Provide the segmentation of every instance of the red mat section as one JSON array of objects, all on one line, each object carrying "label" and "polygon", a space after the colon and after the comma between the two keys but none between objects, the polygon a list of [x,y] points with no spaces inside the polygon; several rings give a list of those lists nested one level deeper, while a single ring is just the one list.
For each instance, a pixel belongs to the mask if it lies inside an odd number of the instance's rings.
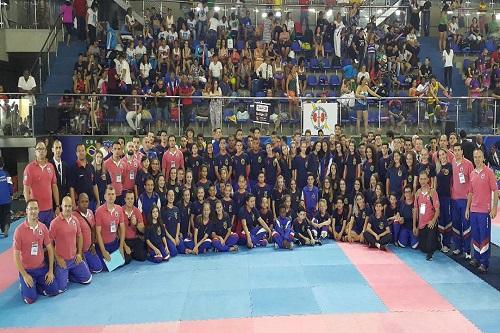
[{"label": "red mat section", "polygon": [[376,314],[343,314],[273,317],[268,317],[181,322],[128,325],[116,325],[101,327],[76,327],[54,328],[18,329],[0,330],[0,332],[27,333],[44,333],[49,331],[53,333],[73,332],[106,333],[147,333],[151,332],[174,333],[230,333],[234,332],[243,333],[272,332],[301,333],[308,332],[321,333],[342,332],[406,332],[411,333],[434,332],[451,332],[457,333],[480,332],[470,322],[466,321],[458,311],[438,311],[436,312],[395,312]]},{"label": "red mat section", "polygon": [[0,267],[2,267],[0,275],[0,293],[4,291],[17,281],[18,277],[18,272],[13,260],[13,252],[11,247],[10,249],[0,254]]}]

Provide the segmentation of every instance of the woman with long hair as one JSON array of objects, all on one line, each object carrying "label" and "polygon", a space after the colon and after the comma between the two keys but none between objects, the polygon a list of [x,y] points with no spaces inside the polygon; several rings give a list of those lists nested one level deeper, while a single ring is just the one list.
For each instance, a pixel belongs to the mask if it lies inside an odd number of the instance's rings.
[{"label": "woman with long hair", "polygon": [[106,188],[108,181],[105,168],[103,161],[104,160],[102,151],[96,151],[92,164],[95,170],[96,176],[96,182],[99,194],[100,201],[99,205],[103,203],[104,203],[104,196]]},{"label": "woman with long hair", "polygon": [[149,260],[155,263],[160,263],[163,261],[167,261],[170,259],[170,255],[167,244],[166,236],[166,232],[160,217],[160,212],[159,208],[155,205],[153,205],[149,214],[147,226],[144,233],[146,246],[148,251],[148,260]]},{"label": "woman with long hair", "polygon": [[368,96],[376,97],[377,98],[382,98],[376,93],[368,86],[366,78],[362,78],[360,81],[360,84],[356,89],[355,95],[356,99],[356,107],[357,111],[356,120],[356,125],[357,133],[361,133],[360,128],[361,119],[363,119],[364,127],[363,126],[364,133],[368,133]]},{"label": "woman with long hair", "polygon": [[438,158],[436,162],[436,177],[437,183],[436,190],[438,195],[440,208],[440,213],[438,221],[438,226],[440,235],[441,247],[441,252],[447,253],[451,246],[452,219],[451,218],[451,187],[453,175],[453,171],[452,166],[447,157],[447,152],[443,149],[439,149],[438,154]]},{"label": "woman with long hair", "polygon": [[355,202],[352,215],[349,223],[347,227],[347,239],[350,243],[357,242],[364,243],[364,235],[363,235],[366,230],[366,226],[368,222],[369,217],[372,215],[372,211],[366,203],[363,194],[357,194],[355,198]]},{"label": "woman with long hair", "polygon": [[195,219],[194,224],[194,229],[193,238],[185,241],[186,254],[193,254],[197,255],[200,254],[205,253],[212,248],[212,242],[210,237],[211,229],[210,216],[211,212],[210,207],[210,203],[204,201],[202,208],[202,214],[198,215]]}]

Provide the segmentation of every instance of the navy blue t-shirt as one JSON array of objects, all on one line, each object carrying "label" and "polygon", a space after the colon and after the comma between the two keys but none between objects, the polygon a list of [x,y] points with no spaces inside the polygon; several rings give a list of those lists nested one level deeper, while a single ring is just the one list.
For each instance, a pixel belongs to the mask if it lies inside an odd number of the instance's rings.
[{"label": "navy blue t-shirt", "polygon": [[303,158],[299,155],[296,155],[292,161],[292,170],[296,170],[297,172],[296,182],[298,190],[299,189],[303,189],[307,184],[307,177],[304,175],[307,175],[307,157]]},{"label": "navy blue t-shirt", "polygon": [[255,197],[256,201],[256,205],[257,209],[260,209],[263,197],[264,198],[265,197],[270,199],[272,194],[272,190],[270,186],[266,184],[263,186],[258,185],[260,184],[256,184],[252,192]]},{"label": "navy blue t-shirt", "polygon": [[228,231],[229,230],[230,230],[232,226],[231,221],[231,217],[226,213],[224,213],[222,219],[219,219],[216,215],[214,218],[213,230],[212,230],[216,235],[221,237],[225,237]]},{"label": "navy blue t-shirt", "polygon": [[189,221],[191,213],[191,204],[186,205],[185,206],[183,202],[178,202],[177,206],[179,211],[179,216],[180,230],[181,234],[185,237],[187,237],[188,229],[189,225]]},{"label": "navy blue t-shirt", "polygon": [[387,172],[386,176],[390,183],[389,188],[390,193],[395,193],[398,198],[401,196],[403,188],[404,181],[406,177],[406,169],[402,166],[401,166],[397,168],[396,167],[392,167],[387,170]]},{"label": "navy blue t-shirt", "polygon": [[238,218],[241,222],[244,219],[246,222],[247,227],[249,231],[253,229],[258,223],[258,218],[260,217],[259,213],[255,207],[249,211],[248,211],[246,207],[241,207],[238,214]]},{"label": "navy blue t-shirt", "polygon": [[151,225],[147,227],[144,234],[145,240],[149,240],[156,248],[163,247],[162,237],[166,237],[165,230],[161,225],[160,223],[156,223],[156,225]]},{"label": "navy blue t-shirt", "polygon": [[265,157],[265,153],[264,152],[260,150],[256,152],[251,150],[247,154],[249,158],[250,169],[249,178],[249,179],[253,180],[257,180],[258,176],[258,174],[262,171],[263,167],[263,162]]},{"label": "navy blue t-shirt", "polygon": [[343,221],[344,221],[348,222],[350,221],[347,221],[348,215],[348,209],[347,211],[344,207],[340,213],[336,208],[332,213],[332,219],[335,226],[340,227],[342,226]]},{"label": "navy blue t-shirt", "polygon": [[413,213],[414,203],[408,204],[407,204],[404,200],[400,202],[399,209],[400,216],[404,219],[404,223],[403,226],[408,229],[412,230],[413,228]]},{"label": "navy blue t-shirt", "polygon": [[236,213],[234,200],[233,199],[225,200],[223,199],[221,200],[224,212],[228,214],[231,219],[235,214]]},{"label": "navy blue t-shirt", "polygon": [[263,166],[265,173],[265,181],[269,186],[273,187],[275,186],[278,172],[278,165],[279,165],[277,160],[275,157],[271,157],[271,158],[266,156],[263,162]]},{"label": "navy blue t-shirt", "polygon": [[447,164],[442,166],[438,174],[437,175],[437,183],[436,190],[439,198],[450,198],[451,196],[451,189],[452,173],[453,173],[451,164],[447,163]]},{"label": "navy blue t-shirt", "polygon": [[180,222],[179,219],[179,209],[175,206],[174,206],[170,208],[166,206],[161,208],[161,214],[162,220],[165,226],[167,231],[171,236],[175,238],[177,230],[177,226],[178,226]]},{"label": "navy blue t-shirt", "polygon": [[234,176],[234,180],[238,182],[238,178],[242,175],[246,178],[247,177],[246,172],[246,168],[249,164],[249,159],[247,153],[243,153],[239,155],[239,156],[235,154],[232,159],[232,163]]},{"label": "navy blue t-shirt", "polygon": [[371,215],[368,222],[371,226],[371,228],[376,234],[380,234],[385,231],[385,230],[388,225],[386,218],[382,215],[382,217],[377,219],[374,213],[373,215]]}]

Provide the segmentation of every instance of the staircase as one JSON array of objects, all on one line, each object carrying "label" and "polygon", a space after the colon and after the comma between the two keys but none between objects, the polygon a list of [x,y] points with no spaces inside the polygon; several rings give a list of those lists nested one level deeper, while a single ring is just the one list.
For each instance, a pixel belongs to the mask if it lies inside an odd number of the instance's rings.
[{"label": "staircase", "polygon": [[[438,37],[421,37],[419,40],[421,44],[420,60],[423,62],[426,56],[429,58],[433,69],[433,73],[439,82],[444,83],[444,77],[442,53],[439,49],[439,42]],[[454,59],[454,66],[452,74],[452,95],[455,97],[467,96],[467,92],[460,69],[464,58],[455,56]],[[461,100],[459,103],[459,112],[458,116],[459,120],[456,126],[458,130],[471,128],[472,122],[472,114],[466,110],[466,102]],[[457,100],[454,100],[450,105],[448,111],[448,118],[456,121],[457,105]]]},{"label": "staircase", "polygon": [[47,96],[47,94],[61,94],[68,89],[72,91],[73,85],[72,77],[73,73],[73,66],[77,61],[79,53],[86,53],[86,42],[77,41],[71,41],[70,47],[67,47],[65,43],[61,42],[58,44],[57,57],[51,56],[50,74],[43,84],[43,94],[38,96],[37,100],[37,104],[35,112],[35,127],[36,131],[35,135],[42,135],[46,134],[43,129],[44,111],[48,101],[50,107],[56,105],[59,98],[59,96]]}]

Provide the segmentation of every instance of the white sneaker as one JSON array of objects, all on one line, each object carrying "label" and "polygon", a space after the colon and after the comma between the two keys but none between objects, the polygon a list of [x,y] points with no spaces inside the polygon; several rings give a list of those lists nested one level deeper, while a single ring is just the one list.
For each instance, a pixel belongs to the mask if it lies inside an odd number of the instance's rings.
[{"label": "white sneaker", "polygon": [[449,248],[447,246],[443,246],[441,249],[442,252],[444,253],[448,253],[449,252]]},{"label": "white sneaker", "polygon": [[320,237],[323,239],[325,239],[328,235],[327,231],[322,231]]},{"label": "white sneaker", "polygon": [[274,248],[277,249],[279,248],[277,247],[279,247],[277,243],[274,243]]},{"label": "white sneaker", "polygon": [[472,258],[470,253],[466,253],[465,255],[465,259],[468,260],[470,260]]},{"label": "white sneaker", "polygon": [[454,255],[458,255],[462,252],[458,249],[455,249],[452,253]]}]

